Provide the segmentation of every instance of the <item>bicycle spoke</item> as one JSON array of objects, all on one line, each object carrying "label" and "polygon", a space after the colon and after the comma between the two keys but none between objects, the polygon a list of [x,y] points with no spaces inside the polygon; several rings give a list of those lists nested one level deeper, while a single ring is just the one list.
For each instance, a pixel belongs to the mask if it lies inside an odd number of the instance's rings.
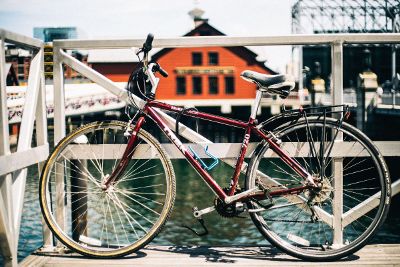
[{"label": "bicycle spoke", "polygon": [[158,215],[160,215],[159,213],[147,206],[135,199],[130,196],[129,195],[122,192],[119,192],[123,195],[136,203],[148,210]]},{"label": "bicycle spoke", "polygon": [[162,205],[164,204],[159,202],[148,198],[140,195],[141,194],[137,194],[130,192],[128,193],[123,191],[117,190],[115,191],[118,193],[120,193],[124,195],[133,195],[137,197],[142,198],[142,199],[147,200],[154,203],[161,205]]},{"label": "bicycle spoke", "polygon": [[126,178],[125,177],[124,182],[136,180],[147,178],[152,177],[158,176],[164,174],[162,173],[156,173],[158,174],[145,175],[136,177]]},{"label": "bicycle spoke", "polygon": [[[48,218],[59,230],[63,239],[74,243],[74,248],[89,255],[96,252],[96,256],[101,255],[118,255],[129,246],[132,251],[138,249],[140,244],[149,242],[154,236],[153,231],[159,229],[168,216],[171,206],[171,195],[175,187],[171,179],[172,167],[161,147],[154,138],[147,133],[138,132],[136,146],[130,155],[128,165],[117,182],[107,187],[101,186],[101,181],[115,170],[129,139],[124,136],[126,129],[126,123],[112,122],[93,124],[88,127],[84,126],[66,138],[62,147],[58,148],[52,157],[52,161],[43,176],[46,184],[46,194],[41,194],[41,202],[49,212]],[[60,212],[65,213],[65,230],[60,227],[56,219]],[[57,195],[62,193],[64,204],[60,210],[60,199]],[[58,191],[50,190],[59,187]],[[120,184],[121,180],[126,183]]]},{"label": "bicycle spoke", "polygon": [[[280,248],[302,256],[306,259],[323,259],[322,255],[332,256],[336,253],[342,253],[338,249],[356,246],[366,237],[362,234],[374,231],[373,227],[381,218],[381,210],[374,206],[378,202],[370,202],[371,196],[383,190],[384,176],[380,168],[378,155],[369,148],[368,141],[361,135],[354,134],[356,130],[342,124],[340,120],[335,122],[322,114],[320,119],[305,119],[301,122],[291,124],[286,128],[281,127],[276,134],[283,142],[282,149],[318,180],[319,190],[309,189],[286,196],[272,197],[272,207],[265,209],[261,208],[255,200],[251,207],[254,212],[250,212],[250,216],[257,222],[258,228],[263,235],[274,240]],[[291,175],[292,170],[289,165],[285,169],[273,159],[264,159],[258,155],[265,155],[266,145],[264,150],[260,150],[256,156],[259,161],[252,166],[250,186],[257,186],[258,172],[262,172],[266,178],[279,181],[283,184],[298,178]],[[340,194],[342,204],[343,228],[341,234],[335,229],[334,216],[338,216],[333,210],[338,208],[335,199]],[[340,158],[343,164],[340,165],[339,176],[334,167],[334,159]],[[343,177],[342,189],[335,187],[335,183]],[[273,192],[275,186],[270,183],[264,183],[271,186],[266,189]],[[304,199],[303,205],[296,205],[297,199]],[[335,142],[340,133],[341,142]],[[383,206],[384,200],[380,199],[379,205]],[[339,151],[343,145],[345,151]],[[341,245],[338,241],[343,240]]]}]

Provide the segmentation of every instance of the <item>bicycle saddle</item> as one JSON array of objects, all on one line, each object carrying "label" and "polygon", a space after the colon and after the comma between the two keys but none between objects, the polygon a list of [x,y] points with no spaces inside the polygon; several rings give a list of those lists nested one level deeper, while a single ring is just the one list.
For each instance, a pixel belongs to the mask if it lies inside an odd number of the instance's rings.
[{"label": "bicycle saddle", "polygon": [[254,71],[246,70],[241,73],[241,77],[247,81],[255,83],[259,88],[259,90],[264,91],[271,93],[278,94],[281,98],[285,98],[289,95],[291,90],[294,88],[295,84],[292,77],[287,75],[282,74],[274,75],[269,75],[256,72]]}]

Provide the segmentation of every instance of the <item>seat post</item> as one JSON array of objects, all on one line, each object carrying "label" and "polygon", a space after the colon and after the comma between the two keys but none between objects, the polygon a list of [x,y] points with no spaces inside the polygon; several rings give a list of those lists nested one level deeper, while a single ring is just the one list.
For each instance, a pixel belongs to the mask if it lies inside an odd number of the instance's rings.
[{"label": "seat post", "polygon": [[256,96],[252,107],[252,111],[250,117],[253,119],[255,119],[257,114],[258,109],[262,98],[262,94],[261,90],[257,89],[256,94]]}]

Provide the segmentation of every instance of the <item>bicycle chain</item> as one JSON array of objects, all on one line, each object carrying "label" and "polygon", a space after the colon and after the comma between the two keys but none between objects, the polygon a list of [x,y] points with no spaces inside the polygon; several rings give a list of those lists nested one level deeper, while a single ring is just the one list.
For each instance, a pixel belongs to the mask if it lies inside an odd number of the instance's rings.
[{"label": "bicycle chain", "polygon": [[259,187],[260,185],[262,190],[268,190],[274,188],[280,188],[289,186],[302,185],[301,183],[290,183],[284,184],[273,186],[268,186],[266,185],[258,179],[256,183],[257,185],[258,183]]},{"label": "bicycle chain", "polygon": [[314,223],[317,221],[311,221],[313,220],[308,221],[298,220],[292,220],[276,219],[266,219],[264,218],[265,221],[280,222],[285,222],[290,223],[294,222],[299,223]]},{"label": "bicycle chain", "polygon": [[[263,190],[269,190],[273,188],[277,188],[286,187],[292,185],[299,185],[299,183],[291,183],[283,184],[275,186],[267,186],[258,179],[258,184],[261,188]],[[294,220],[276,219],[266,219],[264,218],[265,221],[280,222],[293,223],[291,222],[302,223],[314,223],[317,221],[309,220],[311,221],[298,220]]]}]

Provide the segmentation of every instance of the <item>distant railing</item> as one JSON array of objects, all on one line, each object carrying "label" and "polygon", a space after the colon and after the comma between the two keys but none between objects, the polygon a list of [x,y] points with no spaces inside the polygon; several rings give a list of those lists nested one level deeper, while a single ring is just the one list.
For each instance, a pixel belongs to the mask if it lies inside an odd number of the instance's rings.
[{"label": "distant railing", "polygon": [[[86,114],[101,113],[110,110],[122,109],[126,104],[126,103],[98,85],[91,83],[86,84],[68,84],[67,86],[68,90],[65,96],[66,99],[65,104],[66,116],[77,116]],[[22,118],[26,96],[26,88],[21,86],[11,86],[7,88],[7,93],[12,95],[12,97],[9,96],[7,102],[9,124],[20,123]],[[47,118],[50,119],[54,117],[53,92],[54,90],[52,85],[46,85],[46,96],[47,108],[46,106],[47,114]],[[126,83],[122,83],[118,85],[123,88]]]},{"label": "distant railing", "polygon": [[[46,159],[49,153],[45,99],[43,67],[43,43],[39,40],[31,38],[4,30],[0,29],[0,143],[0,252],[4,258],[5,266],[17,266],[17,253],[22,211],[24,199],[26,177],[28,166],[42,162]],[[33,52],[33,57],[30,65],[28,83],[18,139],[17,148],[15,152],[11,152],[9,140],[9,127],[6,86],[6,79],[8,71],[5,67],[5,43],[10,43],[22,48],[32,50]],[[36,147],[31,147],[34,125],[36,121]]]},{"label": "distant railing", "polygon": [[386,105],[396,106],[400,106],[400,93],[398,92],[393,92],[391,93],[383,93],[381,97],[381,104]]}]

